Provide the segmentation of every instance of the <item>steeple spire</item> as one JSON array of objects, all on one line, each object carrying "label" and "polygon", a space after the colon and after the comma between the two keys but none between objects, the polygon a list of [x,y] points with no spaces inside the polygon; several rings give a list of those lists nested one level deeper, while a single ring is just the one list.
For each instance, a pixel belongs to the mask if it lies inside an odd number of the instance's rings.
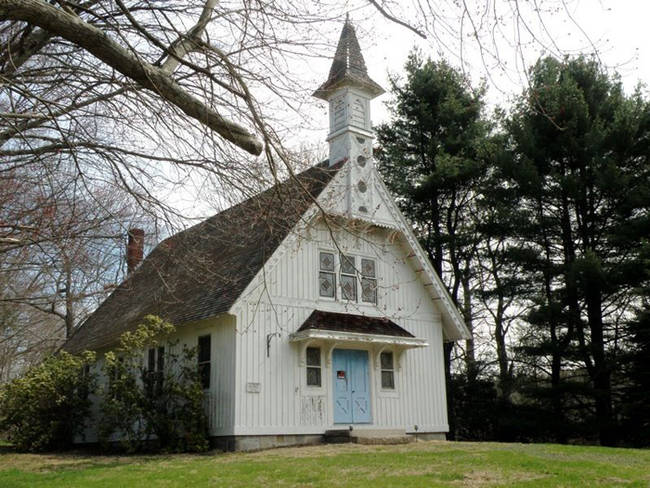
[{"label": "steeple spire", "polygon": [[314,96],[324,100],[328,100],[333,91],[344,85],[355,86],[362,89],[370,94],[372,98],[382,94],[384,90],[368,76],[367,70],[357,37],[353,26],[349,19],[349,15],[346,15],[346,20],[343,27],[333,61],[329,74],[328,80],[324,83],[314,92]]}]

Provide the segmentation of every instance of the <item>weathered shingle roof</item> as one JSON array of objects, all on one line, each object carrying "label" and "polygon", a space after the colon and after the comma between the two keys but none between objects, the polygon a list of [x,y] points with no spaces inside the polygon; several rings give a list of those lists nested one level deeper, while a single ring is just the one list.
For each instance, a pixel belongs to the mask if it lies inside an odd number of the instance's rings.
[{"label": "weathered shingle roof", "polygon": [[145,314],[156,314],[177,325],[214,316],[227,311],[287,235],[340,168],[341,164],[329,167],[326,162],[310,169],[206,220],[161,242],[145,259],[142,263],[97,309],[74,333],[63,347],[70,352],[79,352],[86,349],[95,350],[113,346],[123,332],[133,329]]},{"label": "weathered shingle roof", "polygon": [[330,312],[315,310],[305,321],[298,330],[297,332],[309,330],[324,330],[340,332],[347,332],[393,336],[414,338],[415,336],[390,320],[382,317],[372,317],[350,314]]},{"label": "weathered shingle roof", "polygon": [[334,90],[345,82],[351,85],[359,86],[369,91],[374,97],[384,93],[384,89],[369,77],[365,63],[356,35],[354,28],[348,18],[343,27],[332,65],[330,70],[328,80],[314,92],[314,96],[323,99],[327,100],[329,96]]}]

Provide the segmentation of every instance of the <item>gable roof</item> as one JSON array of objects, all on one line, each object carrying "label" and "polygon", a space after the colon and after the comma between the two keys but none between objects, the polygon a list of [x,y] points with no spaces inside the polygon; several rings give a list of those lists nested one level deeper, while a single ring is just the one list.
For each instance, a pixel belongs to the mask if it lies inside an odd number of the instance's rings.
[{"label": "gable roof", "polygon": [[62,348],[74,354],[86,349],[96,350],[115,345],[121,334],[134,328],[144,315],[155,314],[177,325],[210,317],[227,311],[341,167],[342,163],[330,167],[326,161],[261,193],[163,241],[147,256],[141,264],[94,312],[73,334]]},{"label": "gable roof", "polygon": [[315,97],[327,100],[333,91],[346,82],[351,85],[363,88],[370,92],[374,97],[384,93],[384,89],[369,77],[365,63],[356,35],[354,28],[349,19],[347,17],[340,36],[337,48],[327,81],[320,86],[313,94]]},{"label": "gable roof", "polygon": [[395,323],[388,319],[383,317],[373,317],[344,313],[326,312],[315,309],[296,332],[300,332],[308,330],[325,330],[341,332],[348,332],[366,334],[372,334],[414,338],[415,336]]}]

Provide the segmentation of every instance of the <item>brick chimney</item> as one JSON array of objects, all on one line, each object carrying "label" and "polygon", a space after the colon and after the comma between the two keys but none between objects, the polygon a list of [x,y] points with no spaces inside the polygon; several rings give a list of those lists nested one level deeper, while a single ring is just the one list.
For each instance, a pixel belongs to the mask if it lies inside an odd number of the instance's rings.
[{"label": "brick chimney", "polygon": [[143,229],[133,228],[128,231],[128,240],[126,257],[127,263],[127,273],[129,275],[135,270],[142,260],[143,258],[144,237],[145,233]]}]

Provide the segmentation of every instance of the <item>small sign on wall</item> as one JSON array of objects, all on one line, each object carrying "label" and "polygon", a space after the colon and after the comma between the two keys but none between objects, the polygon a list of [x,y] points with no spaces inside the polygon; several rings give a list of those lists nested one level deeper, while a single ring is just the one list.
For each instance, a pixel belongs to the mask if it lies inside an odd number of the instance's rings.
[{"label": "small sign on wall", "polygon": [[246,391],[249,393],[260,393],[261,389],[261,383],[253,382],[248,382],[246,385]]}]

